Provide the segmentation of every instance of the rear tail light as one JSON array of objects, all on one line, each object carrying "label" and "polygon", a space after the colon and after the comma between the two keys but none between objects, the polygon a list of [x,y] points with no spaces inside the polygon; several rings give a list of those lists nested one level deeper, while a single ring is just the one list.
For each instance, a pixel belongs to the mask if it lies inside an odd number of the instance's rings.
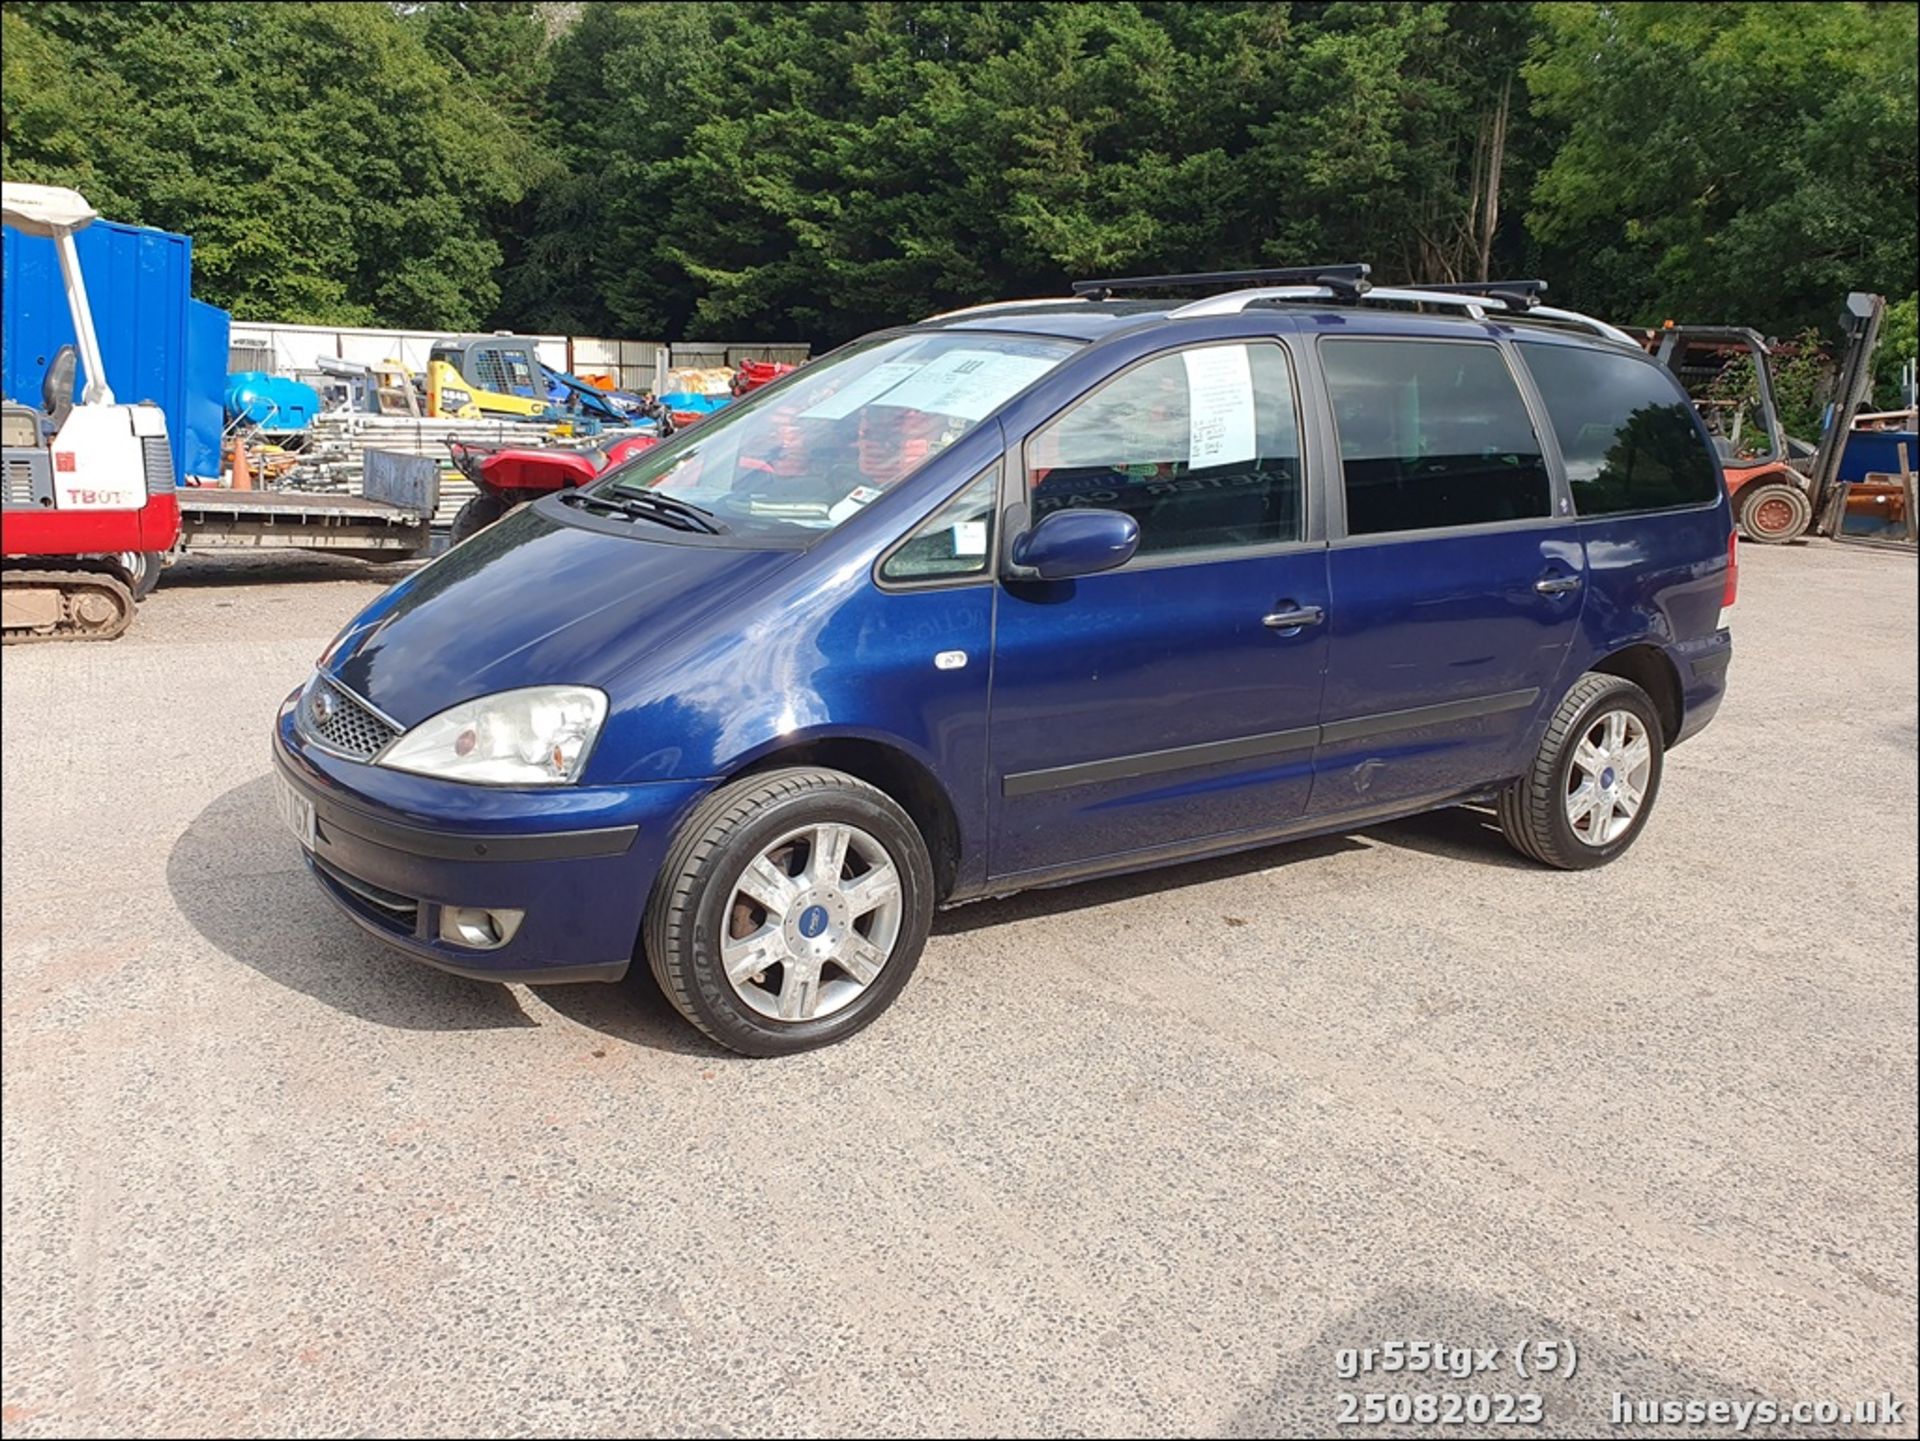
[{"label": "rear tail light", "polygon": [[1722,604],[1723,609],[1732,607],[1736,603],[1738,587],[1738,531],[1732,531],[1729,536],[1727,556],[1728,560]]}]

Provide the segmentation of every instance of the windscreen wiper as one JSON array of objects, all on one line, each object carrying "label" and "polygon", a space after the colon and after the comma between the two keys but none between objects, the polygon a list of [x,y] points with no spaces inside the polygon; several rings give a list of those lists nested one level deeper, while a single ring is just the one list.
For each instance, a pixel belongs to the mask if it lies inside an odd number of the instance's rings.
[{"label": "windscreen wiper", "polygon": [[607,511],[638,519],[646,519],[678,529],[714,535],[723,534],[727,529],[711,512],[693,503],[652,491],[631,491],[617,489],[608,492],[564,491],[561,497],[563,503]]}]

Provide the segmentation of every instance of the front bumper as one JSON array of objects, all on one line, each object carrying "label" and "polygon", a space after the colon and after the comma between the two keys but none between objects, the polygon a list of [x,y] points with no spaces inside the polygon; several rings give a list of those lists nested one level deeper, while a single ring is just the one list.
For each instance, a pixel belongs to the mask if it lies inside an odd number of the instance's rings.
[{"label": "front bumper", "polygon": [[[276,773],[314,808],[315,847],[304,856],[324,892],[364,930],[418,959],[467,978],[532,984],[621,979],[637,952],[640,925],[658,868],[679,818],[714,782],[706,780],[659,782],[617,787],[487,788],[420,777],[348,760],[308,745],[294,723],[296,692],[280,710],[273,745]],[[522,909],[526,916],[508,943],[494,950],[469,949],[440,939],[440,910],[447,905]]]}]

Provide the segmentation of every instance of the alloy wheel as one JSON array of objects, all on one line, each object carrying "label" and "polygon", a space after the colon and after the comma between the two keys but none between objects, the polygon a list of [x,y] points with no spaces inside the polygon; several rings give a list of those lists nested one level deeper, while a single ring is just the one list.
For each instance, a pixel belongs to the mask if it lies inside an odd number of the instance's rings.
[{"label": "alloy wheel", "polygon": [[1652,743],[1643,720],[1631,711],[1613,708],[1593,718],[1575,748],[1568,774],[1564,812],[1575,838],[1588,846],[1600,848],[1620,839],[1630,829],[1643,804],[1652,772]]},{"label": "alloy wheel", "polygon": [[899,869],[885,847],[864,829],[838,822],[820,822],[789,831],[764,848],[737,877],[728,904],[721,958],[727,980],[738,998],[766,1018],[791,1023],[820,1019],[850,1005],[879,978],[899,936],[904,911]]}]

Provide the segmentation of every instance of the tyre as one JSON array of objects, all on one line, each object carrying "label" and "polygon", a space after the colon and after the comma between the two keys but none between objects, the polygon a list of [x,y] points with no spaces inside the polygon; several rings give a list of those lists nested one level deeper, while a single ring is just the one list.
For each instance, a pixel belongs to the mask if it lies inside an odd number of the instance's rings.
[{"label": "tyre", "polygon": [[141,601],[154,590],[158,583],[165,563],[164,552],[128,552],[119,554],[118,560],[127,573],[129,589],[135,602]]},{"label": "tyre", "polygon": [[1559,869],[1584,869],[1602,865],[1620,856],[1640,834],[1655,803],[1663,770],[1664,740],[1658,713],[1649,695],[1637,685],[1615,676],[1587,673],[1573,686],[1557,710],[1528,772],[1509,786],[1499,797],[1498,812],[1504,835],[1523,855]]},{"label": "tyre", "polygon": [[1777,544],[1794,540],[1806,532],[1813,518],[1812,505],[1805,493],[1796,486],[1785,482],[1768,482],[1743,495],[1739,514],[1741,531],[1748,538],[1758,543]]},{"label": "tyre", "polygon": [[513,507],[505,498],[492,492],[482,490],[467,501],[457,513],[452,523],[450,539],[452,544],[458,544],[500,519]]},{"label": "tyre", "polygon": [[643,925],[643,941],[653,974],[668,998],[689,1021],[722,1046],[753,1057],[790,1054],[840,1041],[873,1021],[899,994],[917,964],[933,914],[934,881],[926,844],[911,818],[886,794],[847,774],[825,769],[791,768],[751,775],[720,789],[694,810],[670,845]]}]

